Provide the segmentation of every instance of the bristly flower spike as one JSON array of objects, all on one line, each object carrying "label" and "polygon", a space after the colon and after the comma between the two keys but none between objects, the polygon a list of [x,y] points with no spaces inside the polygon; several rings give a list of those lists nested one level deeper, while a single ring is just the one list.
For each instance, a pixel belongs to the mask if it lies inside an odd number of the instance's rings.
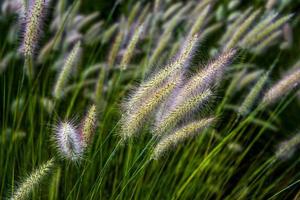
[{"label": "bristly flower spike", "polygon": [[36,187],[41,183],[42,179],[50,173],[53,168],[55,164],[55,161],[53,157],[52,159],[48,161],[30,174],[20,185],[14,193],[13,191],[13,194],[11,198],[9,199],[14,200],[20,200],[28,198],[29,195],[35,187]]},{"label": "bristly flower spike", "polygon": [[262,76],[257,82],[251,90],[243,102],[238,111],[238,113],[242,116],[243,116],[249,113],[256,100],[263,89],[263,88],[265,84],[268,79],[269,75],[268,71],[267,73]]},{"label": "bristly flower spike", "polygon": [[276,84],[267,91],[264,96],[262,102],[264,105],[268,105],[273,103],[277,101],[280,97],[284,96],[290,92],[293,89],[299,85],[300,81],[300,68],[296,68],[294,72],[286,76],[282,79]]},{"label": "bristly flower spike", "polygon": [[96,106],[94,105],[92,105],[89,109],[87,113],[87,114],[83,120],[82,124],[81,133],[83,141],[84,148],[85,147],[86,147],[91,143],[93,135],[95,130],[97,117],[97,113]]},{"label": "bristly flower spike", "polygon": [[162,69],[152,75],[149,79],[142,83],[140,85],[137,89],[132,95],[129,100],[126,104],[126,109],[130,110],[134,110],[136,109],[136,105],[143,101],[144,98],[146,97],[155,90],[161,86],[162,82],[163,82],[170,77],[174,77],[174,74],[180,75],[188,65],[191,58],[196,47],[197,46],[199,37],[195,34],[192,38],[187,38],[183,47],[174,61],[168,64]]},{"label": "bristly flower spike", "polygon": [[130,62],[134,53],[134,51],[139,40],[144,30],[144,25],[141,25],[134,33],[126,49],[125,50],[124,54],[121,61],[120,66],[122,70],[125,70]]},{"label": "bristly flower spike", "polygon": [[212,124],[215,120],[215,118],[207,118],[197,121],[191,122],[178,129],[171,134],[161,139],[155,147],[153,152],[152,155],[152,159],[158,159],[167,151],[171,148],[176,146],[178,144],[189,138],[195,137],[201,133],[203,129],[207,128],[212,125]]},{"label": "bristly flower spike", "polygon": [[70,76],[71,72],[74,67],[80,56],[80,51],[81,51],[80,47],[81,43],[79,42],[77,42],[68,56],[61,71],[55,84],[53,92],[53,96],[57,99],[61,98],[63,95],[64,88],[68,78]]},{"label": "bristly flower spike", "polygon": [[47,9],[50,2],[50,0],[35,0],[29,8],[25,15],[25,28],[23,42],[21,47],[21,51],[22,51],[24,56],[31,59],[34,55],[36,48],[41,32],[43,24],[43,19]]},{"label": "bristly flower spike", "polygon": [[293,156],[294,153],[296,149],[300,147],[300,133],[298,133],[288,140],[281,142],[278,146],[278,148],[275,154],[276,158],[279,159],[285,160],[288,159]]},{"label": "bristly flower spike", "polygon": [[211,87],[217,84],[220,80],[222,76],[225,71],[226,66],[227,66],[231,63],[233,59],[236,54],[236,50],[232,49],[221,54],[218,58],[211,62],[208,66],[201,70],[195,75],[188,80],[188,81],[183,87],[180,92],[178,96],[181,97],[185,97],[190,95],[198,91],[205,91],[206,89]]},{"label": "bristly flower spike", "polygon": [[72,122],[64,121],[66,122],[62,122],[55,128],[54,133],[54,140],[56,144],[58,151],[62,157],[74,161],[80,160],[82,158],[84,151],[84,141],[82,136],[78,130],[78,129]]}]

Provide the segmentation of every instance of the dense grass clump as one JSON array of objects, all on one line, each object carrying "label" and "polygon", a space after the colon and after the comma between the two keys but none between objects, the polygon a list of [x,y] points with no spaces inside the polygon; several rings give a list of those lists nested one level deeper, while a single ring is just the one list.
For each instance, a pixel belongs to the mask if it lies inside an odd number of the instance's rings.
[{"label": "dense grass clump", "polygon": [[210,199],[228,200],[235,199],[300,199],[299,151],[300,147],[299,131],[300,33],[299,1],[256,0],[252,1],[232,0],[148,1],[144,0],[134,1],[4,0],[0,5],[0,81],[1,85],[0,134],[0,198],[7,199]]}]

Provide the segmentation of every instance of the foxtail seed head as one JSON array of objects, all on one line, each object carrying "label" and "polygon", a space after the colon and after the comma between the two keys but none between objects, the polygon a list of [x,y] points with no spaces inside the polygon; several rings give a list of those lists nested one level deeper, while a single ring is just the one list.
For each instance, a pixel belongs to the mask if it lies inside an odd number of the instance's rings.
[{"label": "foxtail seed head", "polygon": [[130,62],[132,57],[137,44],[139,39],[141,36],[144,30],[144,26],[142,24],[134,33],[134,34],[129,43],[122,58],[120,65],[122,70],[125,70]]},{"label": "foxtail seed head", "polygon": [[260,10],[256,10],[242,23],[234,33],[230,39],[226,44],[224,47],[224,49],[225,51],[236,47],[237,44],[244,35],[248,30],[254,21],[258,16],[260,14]]},{"label": "foxtail seed head", "polygon": [[172,79],[168,81],[148,95],[139,106],[132,110],[128,110],[127,112],[123,114],[122,119],[121,135],[123,139],[124,140],[125,140],[135,135],[135,134],[140,128],[142,124],[148,116],[150,116],[153,112],[158,106],[174,89],[177,85],[178,80],[178,76],[174,78],[176,79]]},{"label": "foxtail seed head", "polygon": [[55,128],[54,139],[55,141],[59,152],[62,157],[69,159],[73,161],[79,160],[82,156],[84,151],[84,145],[82,136],[78,130],[77,131],[77,127],[70,122],[64,121],[66,122],[62,122]]},{"label": "foxtail seed head", "polygon": [[142,83],[140,85],[132,95],[129,100],[126,104],[125,106],[127,110],[137,110],[136,105],[139,105],[144,99],[146,97],[154,91],[158,89],[165,80],[171,77],[176,77],[181,75],[184,70],[184,69],[188,64],[192,56],[194,50],[197,44],[198,38],[197,34],[192,37],[187,39],[184,46],[183,47],[179,53],[179,55],[174,61],[170,63],[165,67],[152,75],[149,79]]},{"label": "foxtail seed head", "polygon": [[91,142],[93,134],[94,134],[94,128],[95,130],[97,116],[96,107],[95,105],[92,105],[88,111],[88,112],[84,119],[83,118],[81,133],[83,139],[83,143],[85,147]]},{"label": "foxtail seed head", "polygon": [[191,78],[183,87],[179,95],[183,97],[188,96],[195,92],[200,91],[204,91],[208,88],[219,82],[225,70],[226,66],[228,66],[232,60],[236,53],[236,51],[234,50],[229,50],[229,51],[222,53],[217,59],[212,62],[206,67]]},{"label": "foxtail seed head", "polygon": [[28,196],[32,191],[32,190],[40,184],[43,178],[45,178],[46,175],[50,173],[55,164],[55,160],[53,158],[44,164],[43,164],[37,169],[30,174],[19,186],[16,191],[15,191],[10,199],[13,200],[19,200],[26,199]]},{"label": "foxtail seed head", "polygon": [[189,97],[183,97],[184,101],[176,102],[175,98],[174,102],[175,100],[174,105],[169,108],[169,112],[168,109],[163,117],[157,121],[157,124],[154,131],[154,134],[159,135],[161,135],[165,133],[172,127],[177,126],[175,125],[189,114],[193,113],[198,108],[204,105],[205,105],[208,100],[212,95],[210,88],[202,93],[199,93]]},{"label": "foxtail seed head", "polygon": [[44,16],[49,4],[50,0],[35,0],[33,5],[29,7],[29,11],[26,13],[25,20],[25,29],[23,43],[21,47],[21,50],[26,58],[32,58],[34,55],[39,37],[41,33],[42,26]]},{"label": "foxtail seed head", "polygon": [[298,133],[288,140],[284,141],[279,144],[276,152],[275,155],[277,159],[281,159],[284,160],[288,159],[293,156],[294,153],[296,149],[300,147],[300,133]]},{"label": "foxtail seed head", "polygon": [[300,81],[300,68],[298,68],[292,73],[286,76],[282,79],[276,84],[267,91],[262,100],[263,104],[268,105],[273,103],[277,101],[280,97],[284,96],[290,92],[293,89],[299,85]]},{"label": "foxtail seed head", "polygon": [[155,147],[152,155],[152,159],[159,159],[164,153],[165,152],[171,148],[176,146],[178,143],[182,142],[187,139],[198,135],[200,134],[202,130],[210,126],[215,120],[215,118],[206,118],[201,120],[192,122],[178,129],[171,134],[161,139]]},{"label": "foxtail seed head", "polygon": [[259,95],[263,89],[263,88],[265,84],[268,79],[268,77],[269,73],[266,73],[260,78],[251,90],[250,92],[245,99],[242,104],[239,108],[238,113],[243,116],[247,114],[248,114]]},{"label": "foxtail seed head", "polygon": [[63,95],[64,88],[68,78],[71,73],[72,69],[75,65],[79,58],[80,54],[80,47],[81,43],[79,42],[77,42],[68,56],[62,69],[55,84],[53,92],[53,96],[58,99],[62,97]]}]

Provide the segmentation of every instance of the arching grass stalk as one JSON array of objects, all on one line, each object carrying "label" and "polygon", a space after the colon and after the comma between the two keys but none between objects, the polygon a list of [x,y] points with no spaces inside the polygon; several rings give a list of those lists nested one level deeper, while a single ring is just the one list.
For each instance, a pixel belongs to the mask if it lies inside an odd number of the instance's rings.
[{"label": "arching grass stalk", "polygon": [[148,159],[140,168],[139,166],[139,170],[134,173],[131,178],[127,181],[125,185],[122,189],[118,195],[115,199],[119,199],[122,194],[129,183],[134,180],[135,177],[146,167],[147,167],[149,163],[151,163],[152,160]]},{"label": "arching grass stalk", "polygon": [[[126,181],[129,175],[130,175],[132,170],[137,162],[144,154],[148,150],[153,148],[153,146],[157,140],[157,138],[156,137],[152,137],[142,150],[137,157],[133,162],[131,166],[127,172],[124,176],[120,183],[118,185],[116,189],[116,192],[121,186],[122,185],[126,185],[128,184],[128,180],[126,183],[125,179]],[[150,160],[148,155],[147,157],[146,155],[145,159],[142,160],[140,165],[136,168],[139,169],[142,164],[143,166],[143,162],[146,158],[146,162]],[[115,191],[112,195],[113,198],[115,194]],[[135,174],[137,171],[132,172]]]}]

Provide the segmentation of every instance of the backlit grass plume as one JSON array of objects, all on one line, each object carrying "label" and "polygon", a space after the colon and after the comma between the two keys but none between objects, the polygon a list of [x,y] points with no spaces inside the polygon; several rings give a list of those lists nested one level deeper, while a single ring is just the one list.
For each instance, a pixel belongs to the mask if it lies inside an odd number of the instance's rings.
[{"label": "backlit grass plume", "polygon": [[296,150],[300,147],[300,132],[289,139],[280,143],[277,148],[277,150],[275,154],[276,158],[284,160],[291,158]]},{"label": "backlit grass plume", "polygon": [[144,25],[141,25],[134,33],[130,41],[129,42],[128,46],[126,48],[120,64],[121,69],[124,70],[126,69],[128,64],[129,64],[131,60],[135,49],[139,39],[141,36],[144,30]]},{"label": "backlit grass plume", "polygon": [[166,66],[150,76],[150,78],[145,81],[146,82],[141,83],[139,87],[134,91],[124,106],[126,110],[134,110],[139,109],[136,107],[139,107],[141,102],[143,102],[144,98],[146,97],[155,90],[160,87],[161,83],[167,79],[171,76],[172,77],[176,74],[181,74],[190,61],[190,60],[197,45],[198,41],[198,37],[196,34],[194,37],[188,38],[183,47],[174,61],[171,62]]},{"label": "backlit grass plume", "polygon": [[167,133],[169,129],[175,127],[178,122],[189,115],[190,115],[196,110],[203,107],[207,104],[208,99],[212,96],[212,93],[210,89],[207,89],[206,91],[195,94],[191,96],[183,97],[184,101],[178,102],[176,102],[176,98],[169,101],[173,101],[175,102],[170,102],[171,105],[162,112],[163,116],[159,117],[157,117],[156,122],[155,128],[153,132],[157,135],[161,135]]},{"label": "backlit grass plume", "polygon": [[194,137],[200,134],[204,128],[211,126],[215,119],[216,118],[205,118],[198,121],[191,122],[176,130],[172,133],[168,135],[161,139],[155,147],[152,156],[153,159],[157,159],[161,157],[166,151],[187,139],[190,138]]},{"label": "backlit grass plume", "polygon": [[252,107],[262,91],[265,84],[268,79],[268,77],[269,73],[265,73],[257,82],[250,91],[241,105],[238,111],[239,114],[243,116],[249,113]]},{"label": "backlit grass plume", "polygon": [[28,58],[32,58],[34,55],[37,45],[38,41],[39,41],[44,19],[43,19],[46,13],[50,0],[35,0],[33,4],[30,7],[29,5],[29,9],[26,13],[25,20],[25,29],[23,38],[23,42],[21,48],[22,53],[23,51],[24,56]]},{"label": "backlit grass plume", "polygon": [[77,126],[72,122],[64,121],[65,122],[60,122],[54,130],[54,140],[58,151],[60,155],[64,158],[74,161],[76,161],[82,158],[84,151],[85,147],[84,140],[82,133],[79,131]]},{"label": "backlit grass plume", "polygon": [[198,91],[202,91],[206,90],[206,89],[216,85],[220,80],[225,71],[226,67],[227,66],[231,63],[233,59],[236,54],[236,50],[230,50],[225,52],[220,55],[214,60],[208,64],[205,68],[200,70],[200,71],[190,78],[180,91],[178,95],[179,97],[183,97],[188,96]]},{"label": "backlit grass plume", "polygon": [[92,105],[89,109],[87,113],[82,122],[81,134],[82,136],[84,146],[87,147],[87,145],[91,142],[94,132],[96,124],[97,116],[96,106],[94,105]]},{"label": "backlit grass plume", "polygon": [[289,93],[290,91],[298,86],[300,82],[300,69],[299,67],[296,69],[291,73],[283,78],[277,83],[269,89],[268,89],[263,98],[262,102],[267,105],[271,104],[275,102],[282,97]]},{"label": "backlit grass plume", "polygon": [[63,95],[64,90],[66,82],[72,71],[78,61],[80,54],[80,47],[81,43],[79,42],[78,41],[71,51],[66,60],[59,74],[56,82],[55,83],[53,91],[53,95],[56,99],[60,99]]},{"label": "backlit grass plume", "polygon": [[30,194],[36,187],[40,185],[42,181],[51,171],[55,165],[55,159],[53,158],[44,164],[43,164],[29,175],[29,176],[25,178],[13,193],[11,198],[9,199],[14,200],[20,200],[27,199]]},{"label": "backlit grass plume", "polygon": [[141,127],[143,123],[153,112],[159,105],[175,88],[180,80],[180,77],[176,76],[172,78],[171,78],[166,82],[162,84],[162,86],[158,88],[151,93],[148,93],[148,97],[144,99],[142,103],[134,110],[130,110],[123,114],[122,119],[121,136],[123,140],[125,140],[133,136],[138,132]]}]

